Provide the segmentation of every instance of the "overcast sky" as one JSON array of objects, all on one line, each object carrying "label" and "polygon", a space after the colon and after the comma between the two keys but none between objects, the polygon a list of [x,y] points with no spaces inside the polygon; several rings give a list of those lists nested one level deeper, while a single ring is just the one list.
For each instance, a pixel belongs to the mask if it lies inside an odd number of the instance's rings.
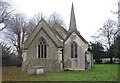
[{"label": "overcast sky", "polygon": [[68,29],[70,17],[70,14],[72,2],[73,2],[74,6],[75,15],[77,24],[77,28],[80,32],[83,37],[88,41],[92,40],[91,39],[90,36],[94,35],[97,30],[102,27],[103,24],[108,18],[112,19],[116,19],[117,15],[112,14],[111,11],[117,11],[117,0],[11,0],[14,6],[15,10],[18,12],[24,13],[28,18],[32,17],[33,15],[39,12],[43,13],[44,15],[48,17],[51,13],[56,12],[60,14],[64,20],[66,25],[67,30]]}]

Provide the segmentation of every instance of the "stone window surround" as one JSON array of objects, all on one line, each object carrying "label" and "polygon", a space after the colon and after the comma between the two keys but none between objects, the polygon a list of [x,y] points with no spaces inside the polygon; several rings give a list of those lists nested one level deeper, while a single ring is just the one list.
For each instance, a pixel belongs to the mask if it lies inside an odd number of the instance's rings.
[{"label": "stone window surround", "polygon": [[[46,41],[45,38],[41,37],[38,42],[37,47],[37,58],[42,58],[40,59],[44,58],[47,58],[47,46],[48,46]],[[42,48],[42,49],[41,50],[41,48]],[[40,53],[40,54],[39,55],[39,53]]]},{"label": "stone window surround", "polygon": [[78,46],[76,42],[74,40],[71,44],[71,58],[78,58],[77,47]]}]

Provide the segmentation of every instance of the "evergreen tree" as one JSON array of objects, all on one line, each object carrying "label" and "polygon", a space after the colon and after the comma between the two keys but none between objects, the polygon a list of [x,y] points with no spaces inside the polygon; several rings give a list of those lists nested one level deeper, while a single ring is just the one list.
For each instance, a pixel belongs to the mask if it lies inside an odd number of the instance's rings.
[{"label": "evergreen tree", "polygon": [[104,52],[104,49],[101,43],[97,42],[91,44],[92,46],[92,51],[94,60],[95,58],[96,63],[100,63],[101,61],[102,56]]}]

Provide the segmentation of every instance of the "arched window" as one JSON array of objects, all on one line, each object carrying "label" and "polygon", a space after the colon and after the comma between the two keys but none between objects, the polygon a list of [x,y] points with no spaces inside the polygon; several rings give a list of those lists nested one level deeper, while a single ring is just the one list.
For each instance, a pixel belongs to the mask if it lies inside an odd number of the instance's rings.
[{"label": "arched window", "polygon": [[76,42],[72,42],[71,45],[71,58],[77,58],[77,43]]},{"label": "arched window", "polygon": [[45,39],[44,38],[40,38],[38,46],[38,58],[46,58],[47,56],[47,44]]}]

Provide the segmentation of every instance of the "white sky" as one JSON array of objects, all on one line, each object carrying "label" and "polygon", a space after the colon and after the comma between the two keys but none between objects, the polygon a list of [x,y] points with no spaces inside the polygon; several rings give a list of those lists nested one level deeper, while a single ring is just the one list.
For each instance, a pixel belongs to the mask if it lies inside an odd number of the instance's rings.
[{"label": "white sky", "polygon": [[67,29],[68,29],[70,17],[70,14],[72,2],[73,2],[74,6],[75,15],[77,24],[77,28],[80,32],[83,37],[88,41],[92,40],[91,39],[90,36],[93,36],[96,31],[100,28],[101,28],[103,24],[108,18],[115,19],[116,16],[117,18],[117,15],[115,15],[110,12],[111,10],[116,11],[117,11],[117,0],[12,0],[12,1],[14,5],[15,10],[19,11],[17,12],[25,13],[27,17],[31,17],[35,14],[39,12],[43,13],[47,17],[54,12],[56,12],[60,14],[64,20],[67,27]]}]

